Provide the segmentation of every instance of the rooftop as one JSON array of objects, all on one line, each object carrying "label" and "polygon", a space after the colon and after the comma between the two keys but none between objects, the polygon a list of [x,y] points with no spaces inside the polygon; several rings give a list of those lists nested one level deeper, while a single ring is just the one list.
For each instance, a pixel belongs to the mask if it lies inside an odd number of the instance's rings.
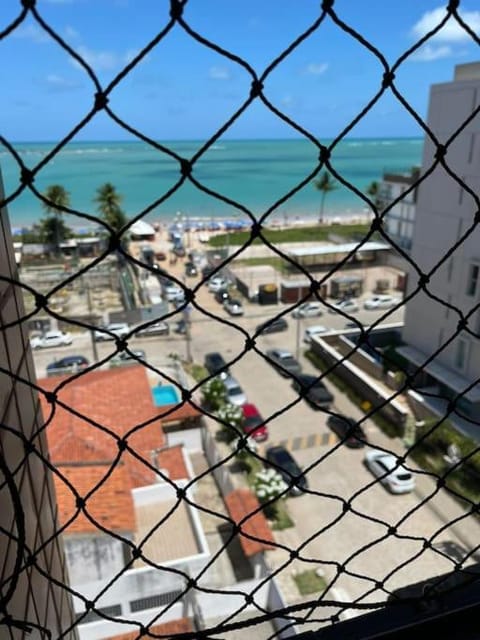
[{"label": "rooftop", "polygon": [[288,251],[289,255],[299,257],[313,255],[325,255],[342,253],[347,254],[353,251],[363,252],[368,251],[380,251],[391,250],[391,246],[389,244],[377,242],[368,242],[364,243],[355,243],[331,244],[324,246],[303,247],[296,249],[291,249]]},{"label": "rooftop", "polygon": [[[54,475],[59,508],[59,519],[63,527],[78,511],[76,504],[77,495],[86,500],[85,513],[81,512],[68,528],[68,533],[90,533],[98,530],[96,523],[114,531],[135,531],[136,525],[131,489],[157,483],[160,477],[146,463],[163,472],[174,482],[189,477],[181,445],[166,448],[161,421],[156,416],[144,367],[126,367],[103,371],[89,372],[71,381],[57,393],[57,402],[53,415],[44,395],[40,394],[43,413],[48,423],[46,431],[51,459],[63,477]],[[58,377],[38,381],[44,391],[54,391],[59,381]],[[137,455],[125,450],[119,455],[117,440],[130,433],[127,444]],[[136,398],[134,412],[128,399],[130,393]],[[136,424],[147,422],[153,418],[152,422],[132,432]],[[68,410],[65,405],[75,406],[75,412]],[[75,487],[77,493],[72,492],[71,486]]]},{"label": "rooftop", "polygon": [[260,552],[272,549],[272,544],[274,540],[272,532],[264,515],[259,509],[259,503],[257,499],[251,491],[247,489],[238,489],[233,491],[225,497],[225,502],[231,519],[237,524],[241,524],[241,529],[239,533],[239,540],[243,551],[246,556],[250,557]]},{"label": "rooftop", "polygon": [[[143,554],[151,562],[159,564],[183,558],[187,558],[201,553],[202,549],[199,548],[190,518],[188,505],[182,500],[173,497],[169,500],[160,500],[136,507],[137,527],[134,543],[139,546],[145,539],[142,549]],[[145,561],[139,560],[134,564],[136,568],[146,565]]]}]

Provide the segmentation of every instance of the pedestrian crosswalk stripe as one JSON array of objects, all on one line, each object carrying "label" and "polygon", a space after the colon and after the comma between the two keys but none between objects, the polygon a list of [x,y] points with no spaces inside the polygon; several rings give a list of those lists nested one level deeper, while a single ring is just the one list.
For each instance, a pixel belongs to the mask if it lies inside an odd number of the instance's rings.
[{"label": "pedestrian crosswalk stripe", "polygon": [[315,433],[304,436],[297,436],[279,441],[270,443],[263,443],[258,448],[258,454],[263,455],[267,448],[274,446],[282,446],[291,451],[295,451],[300,449],[311,448],[318,446],[334,446],[338,441],[337,437],[332,432],[326,432],[322,433]]}]

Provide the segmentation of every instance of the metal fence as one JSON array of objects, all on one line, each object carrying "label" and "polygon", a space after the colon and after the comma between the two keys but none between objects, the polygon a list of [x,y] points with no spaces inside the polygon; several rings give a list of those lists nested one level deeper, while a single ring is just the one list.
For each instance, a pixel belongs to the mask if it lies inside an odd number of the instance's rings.
[{"label": "metal fence", "polygon": [[[393,247],[409,266],[410,284],[403,306],[421,295],[458,316],[458,330],[416,367],[376,346],[372,338],[376,326],[364,327],[347,314],[344,319],[356,322],[359,338],[338,356],[318,361],[318,379],[329,381],[348,364],[350,354],[366,345],[389,368],[402,374],[386,399],[363,406],[362,426],[386,407],[418,387],[420,377],[431,375],[431,363],[457,336],[467,334],[473,343],[479,335],[468,323],[479,308],[478,303],[465,310],[454,307],[449,300],[440,298],[429,286],[458,248],[476,234],[480,213],[478,193],[449,162],[448,152],[462,132],[479,119],[479,107],[474,105],[463,123],[446,139],[442,139],[411,106],[396,86],[395,75],[404,62],[443,29],[453,24],[464,30],[478,47],[480,41],[474,27],[462,18],[457,0],[445,4],[438,23],[390,65],[379,50],[343,19],[333,0],[321,2],[316,20],[264,68],[258,71],[232,51],[202,35],[187,19],[188,0],[171,0],[156,11],[166,20],[163,29],[133,57],[108,85],[103,87],[92,67],[42,15],[42,6],[34,0],[21,0],[17,17],[0,32],[0,42],[12,38],[28,17],[79,66],[94,86],[93,105],[79,122],[35,165],[26,164],[13,142],[0,135],[0,143],[18,165],[18,188],[4,197],[1,207],[7,207],[27,189],[34,194],[40,205],[52,206],[65,215],[100,226],[109,246],[77,270],[64,275],[60,283],[41,292],[21,280],[0,275],[3,284],[18,287],[35,300],[34,308],[3,325],[2,333],[16,326],[25,326],[38,314],[78,330],[90,330],[89,322],[54,310],[52,301],[62,289],[87,277],[113,253],[128,274],[134,268],[155,275],[155,269],[132,255],[125,240],[132,224],[143,218],[188,183],[208,197],[234,207],[249,221],[248,246],[258,239],[297,272],[310,288],[288,311],[311,297],[325,303],[320,292],[325,281],[337,273],[375,235]],[[412,507],[405,514],[383,504],[372,514],[365,496],[386,477],[387,471],[348,495],[343,494],[343,480],[339,478],[339,493],[308,488],[304,500],[336,502],[338,514],[308,539],[291,548],[280,536],[267,540],[247,530],[250,521],[287,495],[289,489],[236,521],[223,513],[217,517],[231,525],[231,534],[206,565],[213,565],[229,548],[233,538],[243,538],[283,552],[283,559],[249,592],[240,593],[244,601],[235,612],[210,627],[203,617],[203,628],[169,634],[173,638],[225,637],[228,632],[244,628],[246,632],[270,620],[283,621],[271,637],[328,626],[342,637],[345,612],[373,612],[438,599],[440,593],[452,593],[477,575],[468,569],[477,559],[477,543],[464,532],[464,546],[454,555],[438,541],[466,524],[466,529],[478,533],[478,487],[472,471],[478,467],[478,440],[460,441],[460,435],[452,428],[449,443],[438,435],[452,417],[463,410],[469,392],[477,388],[476,378],[458,392],[439,387],[425,396],[442,403],[444,414],[409,430],[405,428],[379,448],[392,453],[413,472],[421,488]],[[167,145],[153,139],[116,114],[114,91],[157,45],[179,32],[236,66],[250,77],[250,89],[237,111],[190,157],[183,157]],[[115,229],[101,218],[51,201],[37,189],[35,179],[99,113],[115,122],[122,130],[178,164],[178,178],[173,186],[123,225]],[[373,97],[349,124],[327,145],[270,101],[265,91],[272,73],[309,39],[328,26],[354,41],[377,60],[384,72]],[[318,161],[301,181],[257,216],[248,207],[201,183],[194,172],[203,157],[255,102],[260,104],[299,136],[309,141],[318,151]],[[402,195],[384,209],[338,173],[331,157],[337,146],[386,94],[393,95],[414,120],[434,149],[433,158]],[[372,214],[372,221],[356,247],[340,264],[316,274],[300,265],[268,239],[265,228],[274,212],[324,171],[358,196]],[[424,271],[386,232],[384,222],[390,210],[417,188],[422,189],[439,166],[472,200],[472,211],[465,230],[449,245],[440,261]],[[325,590],[271,611],[256,603],[256,592],[270,582],[280,580],[302,561],[304,568],[328,568]],[[32,448],[45,472],[56,475],[77,502],[77,517],[87,517],[95,529],[121,543],[129,550],[124,565],[113,573],[109,584],[114,584],[139,560],[156,567],[145,554],[143,542],[132,540],[96,521],[89,513],[89,499],[111,481],[112,466],[92,491],[85,494],[70,483],[61,470]],[[35,549],[28,548],[21,522],[16,522],[17,535],[4,523],[0,534],[21,551],[13,568],[2,570],[1,624],[6,638],[31,621],[10,615],[11,585],[35,563]],[[209,596],[209,609],[215,609],[214,598],[222,599],[222,588],[204,588],[201,577],[173,570],[185,584],[151,620],[132,617],[121,622],[134,624],[138,632],[131,637],[167,637],[153,628],[167,619],[169,608],[185,599]],[[62,407],[97,431],[108,433],[118,447],[118,466],[127,452],[154,474],[158,471],[151,461],[143,458],[129,442],[129,438],[150,426],[142,423],[122,435],[81,415],[75,406]],[[54,391],[45,392],[33,378],[22,378],[5,364],[1,373],[45,396],[53,411],[23,444],[28,447],[40,432],[48,431],[59,407],[57,393],[71,382],[62,379]],[[172,274],[169,278],[185,291],[185,300],[174,313],[191,306],[208,321],[209,330],[215,331],[215,324],[236,325],[201,307],[198,293],[206,286],[207,276],[190,285]],[[116,612],[96,604],[99,597],[88,599],[65,582],[61,588],[85,603],[85,612],[58,636],[71,638],[75,628],[91,619],[118,622]],[[327,549],[331,549],[331,537],[353,537],[351,551],[343,557],[312,556],[308,544],[325,536]],[[406,574],[424,562],[430,582],[420,590],[403,591],[390,587],[396,574]],[[232,429],[231,423],[195,400],[195,392],[212,376],[205,375],[204,379],[181,387],[183,404],[194,406],[224,428]],[[190,478],[186,489],[193,488],[207,475],[221,476],[229,486],[227,469],[234,457],[234,453],[223,459],[209,454],[213,467]],[[379,576],[374,566],[385,545],[393,540],[399,547],[398,563]],[[195,496],[166,476],[162,479],[177,490],[177,506],[186,500],[194,510],[216,516],[208,505],[195,503]],[[235,355],[235,363],[250,353],[265,361],[256,332],[250,333],[238,326],[246,342],[243,351]],[[327,470],[340,443],[323,452],[303,471],[307,477]],[[428,508],[437,513],[443,523],[433,530],[417,530],[410,523]],[[333,590],[347,578],[364,584],[361,595],[343,600],[341,590]],[[238,253],[230,244],[228,254],[216,265],[214,273],[231,267]],[[302,399],[299,395],[293,403],[285,404],[279,396],[278,411],[268,419],[273,430],[276,419]],[[13,477],[3,459],[1,492],[12,491]],[[116,353],[128,348],[128,336],[115,339]],[[72,383],[94,372],[96,364],[72,376]],[[446,496],[460,505],[455,516],[443,500]],[[475,408],[464,419],[477,426],[479,414]],[[362,527],[376,526],[369,540],[362,537]],[[48,627],[34,626],[43,638],[52,637]],[[250,444],[239,430],[239,451]],[[148,363],[149,373],[161,376],[163,371]],[[69,535],[58,525],[52,538]],[[253,458],[263,463],[263,454],[254,451]],[[252,614],[247,618],[237,618],[248,609]],[[354,543],[357,536],[362,542],[357,548]],[[7,416],[3,428],[10,429]]]}]

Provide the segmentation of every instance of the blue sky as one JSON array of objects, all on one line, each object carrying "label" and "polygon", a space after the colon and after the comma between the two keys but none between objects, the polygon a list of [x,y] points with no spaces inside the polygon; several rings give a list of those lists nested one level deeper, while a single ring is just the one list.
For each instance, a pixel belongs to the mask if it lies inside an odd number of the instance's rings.
[{"label": "blue sky", "polygon": [[[242,104],[249,93],[251,78],[243,67],[195,41],[177,24],[157,47],[111,92],[109,106],[121,118],[153,139],[204,139],[210,137]],[[323,24],[266,78],[263,91],[270,102],[314,135],[327,138],[336,136],[364,107],[380,88],[383,70],[379,60],[327,17]],[[91,108],[96,87],[82,68],[29,16],[0,42],[3,77],[0,134],[11,141],[52,141],[67,135]],[[90,64],[104,88],[122,69],[169,21],[169,0],[37,0],[37,9],[42,18]],[[188,0],[183,16],[193,30],[247,61],[260,76],[268,65],[320,16],[320,0]],[[446,3],[439,0],[368,1],[338,0],[334,3],[335,14],[382,52],[390,65],[444,16]],[[480,60],[480,48],[452,19],[443,30],[401,65],[395,80],[397,88],[423,119],[426,115],[430,84],[452,80],[455,65]],[[349,135],[359,137],[422,136],[422,130],[389,91]],[[299,135],[256,101],[228,131],[229,138],[287,138]],[[132,137],[104,114],[98,114],[75,139],[80,140],[120,140]],[[460,3],[460,13],[475,33],[480,34],[480,11],[476,0]],[[21,13],[21,0],[1,0],[1,31]]]}]

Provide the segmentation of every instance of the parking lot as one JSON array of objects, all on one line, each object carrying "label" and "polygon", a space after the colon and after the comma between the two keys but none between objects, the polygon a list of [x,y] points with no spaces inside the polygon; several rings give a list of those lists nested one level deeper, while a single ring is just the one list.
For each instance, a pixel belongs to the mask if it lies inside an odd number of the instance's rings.
[{"label": "parking lot", "polygon": [[[352,598],[364,597],[367,601],[383,601],[393,588],[450,570],[453,566],[448,554],[437,552],[437,547],[461,552],[474,546],[479,533],[477,525],[470,519],[446,526],[463,512],[444,492],[420,506],[422,499],[435,493],[435,486],[429,478],[418,476],[416,492],[395,497],[378,484],[363,464],[364,451],[338,446],[336,437],[326,427],[326,414],[299,400],[289,379],[283,377],[261,356],[268,348],[281,347],[297,353],[305,372],[315,372],[314,368],[304,356],[303,334],[307,327],[321,323],[333,329],[344,327],[345,318],[337,314],[326,313],[319,318],[293,319],[290,312],[286,315],[288,326],[287,331],[257,337],[254,349],[246,350],[245,341],[258,324],[286,309],[284,305],[260,306],[246,303],[244,315],[232,320],[209,292],[201,290],[198,295],[198,303],[206,312],[194,308],[191,314],[191,334],[188,348],[185,336],[175,334],[131,340],[132,347],[142,347],[152,365],[162,363],[172,351],[184,358],[189,350],[194,362],[202,363],[206,352],[220,351],[226,360],[232,362],[231,370],[245,392],[249,402],[255,403],[268,424],[269,437],[265,445],[283,443],[290,449],[298,463],[308,472],[310,494],[288,500],[288,507],[296,527],[275,534],[281,543],[300,549],[300,558],[294,562],[297,569],[306,561],[314,561],[314,566],[323,570],[329,580],[336,579],[335,586]],[[90,335],[74,335],[73,345],[34,352],[39,377],[43,374],[46,364],[55,357],[76,353],[91,354]],[[402,452],[402,442],[388,440],[371,421],[366,421],[365,428],[370,444]],[[358,418],[362,415],[359,409],[326,381],[334,396],[333,410]],[[361,310],[354,316],[368,325],[385,312]],[[114,342],[98,343],[99,356],[103,357],[114,350]],[[285,560],[285,553],[272,552],[272,564]],[[401,321],[402,309],[392,313],[388,321]],[[425,539],[432,541],[432,548],[422,552]],[[384,591],[380,583],[387,577]],[[310,562],[303,568],[313,568]],[[216,317],[225,322],[215,322]]]}]

